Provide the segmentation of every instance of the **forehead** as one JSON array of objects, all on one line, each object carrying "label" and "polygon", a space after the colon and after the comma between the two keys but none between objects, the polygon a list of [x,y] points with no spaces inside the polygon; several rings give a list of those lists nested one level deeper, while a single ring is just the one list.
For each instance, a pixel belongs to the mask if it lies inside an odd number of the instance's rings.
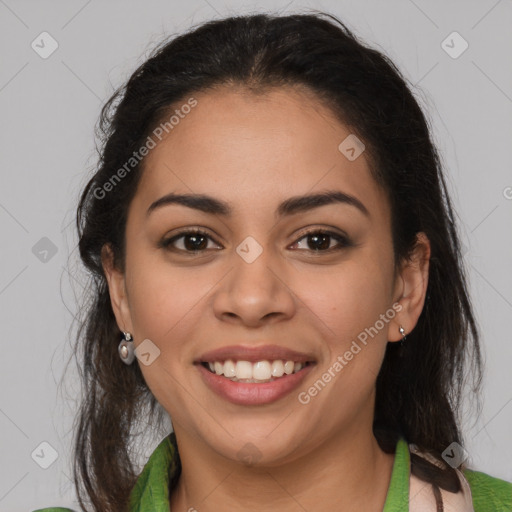
[{"label": "forehead", "polygon": [[[383,192],[372,178],[365,153],[350,161],[340,148],[350,144],[354,135],[312,92],[305,89],[286,87],[274,88],[258,95],[244,88],[223,87],[218,89],[192,95],[198,103],[186,114],[181,113],[178,121],[147,155],[138,193],[139,203],[147,205],[167,192],[202,193],[216,196],[232,203],[243,203],[268,208],[269,200],[277,202],[289,196],[335,188],[356,196],[383,216],[387,207]],[[168,117],[179,108],[179,104],[174,106]]]}]

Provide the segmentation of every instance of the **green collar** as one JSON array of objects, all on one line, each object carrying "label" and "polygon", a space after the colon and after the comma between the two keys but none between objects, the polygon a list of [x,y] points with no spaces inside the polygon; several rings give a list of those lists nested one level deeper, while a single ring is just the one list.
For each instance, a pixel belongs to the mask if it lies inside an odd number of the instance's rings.
[{"label": "green collar", "polygon": [[[171,433],[161,441],[150,457],[138,478],[130,496],[130,512],[170,512],[169,493],[169,481],[178,477],[179,467],[179,460],[175,435]],[[512,511],[512,483],[491,476],[483,473],[467,469],[463,472],[471,488],[473,506],[476,512]],[[409,446],[402,437],[397,443],[393,468],[383,512],[403,512],[409,510],[410,460]],[[73,512],[72,508],[50,507],[36,510],[33,512]]]},{"label": "green collar", "polygon": [[389,487],[384,507],[382,512],[401,512],[409,510],[409,490],[410,468],[410,456],[408,444],[402,437],[397,442],[395,453],[395,458]]},{"label": "green collar", "polygon": [[[176,459],[177,449],[174,431],[163,439],[151,455],[140,475],[130,495],[130,512],[144,512],[148,510],[155,512],[170,512],[169,494],[168,490],[170,478],[174,476],[178,467]],[[404,439],[400,439],[397,444],[391,479],[383,512],[396,512],[408,510],[409,498],[409,486],[410,458],[408,446]]]},{"label": "green collar", "polygon": [[176,439],[174,432],[172,432],[163,439],[151,455],[138,478],[134,487],[130,495],[130,512],[145,512],[149,510],[153,512],[170,512],[169,491],[169,482],[171,477],[175,474],[177,467],[176,459],[177,453]]}]

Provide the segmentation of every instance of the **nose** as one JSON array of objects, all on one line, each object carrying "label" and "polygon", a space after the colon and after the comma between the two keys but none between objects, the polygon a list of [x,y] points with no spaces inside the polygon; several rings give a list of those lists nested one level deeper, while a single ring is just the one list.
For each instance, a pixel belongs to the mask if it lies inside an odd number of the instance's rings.
[{"label": "nose", "polygon": [[232,260],[233,264],[232,268],[220,283],[213,299],[213,306],[216,317],[225,322],[244,325],[248,327],[257,327],[291,318],[295,312],[296,302],[293,292],[286,282],[287,273],[284,267],[285,263],[272,256],[269,250],[264,250],[254,260],[245,256],[243,249],[238,252],[234,252]]}]

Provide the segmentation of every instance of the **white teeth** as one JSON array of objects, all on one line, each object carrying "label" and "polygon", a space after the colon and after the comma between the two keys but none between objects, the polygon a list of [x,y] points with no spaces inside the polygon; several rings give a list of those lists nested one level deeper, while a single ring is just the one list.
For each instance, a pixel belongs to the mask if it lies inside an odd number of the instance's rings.
[{"label": "white teeth", "polygon": [[271,375],[271,367],[269,361],[260,361],[252,365],[252,375],[254,379],[261,380],[266,380],[270,379]]},{"label": "white teeth", "polygon": [[227,360],[224,364],[224,370],[223,372],[225,376],[231,378],[231,377],[235,377],[236,375],[235,365],[233,361],[229,360]]},{"label": "white teeth", "polygon": [[253,378],[252,373],[252,365],[250,362],[246,361],[237,361],[235,367],[235,376],[239,379],[249,379]]},{"label": "white teeth", "polygon": [[286,361],[284,368],[285,373],[288,375],[292,374],[294,370],[294,362],[292,361]]},{"label": "white teeth", "polygon": [[277,360],[272,362],[272,376],[275,377],[282,377],[284,374],[284,365],[282,361],[281,360]]},{"label": "white teeth", "polygon": [[224,362],[217,361],[207,363],[210,370],[218,375],[222,375],[234,381],[255,382],[269,382],[283,376],[298,372],[305,366],[305,363],[295,362],[291,360],[276,360],[271,363],[267,359],[253,363],[248,361],[239,361],[227,360]]}]

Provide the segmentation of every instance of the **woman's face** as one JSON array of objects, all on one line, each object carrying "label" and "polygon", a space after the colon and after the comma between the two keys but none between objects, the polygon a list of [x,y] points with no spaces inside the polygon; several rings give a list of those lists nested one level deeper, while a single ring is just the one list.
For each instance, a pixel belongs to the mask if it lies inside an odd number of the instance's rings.
[{"label": "woman's face", "polygon": [[[194,96],[198,103],[146,157],[143,175],[129,210],[126,229],[126,273],[109,272],[109,287],[119,328],[132,333],[136,346],[146,340],[138,363],[152,392],[171,417],[176,433],[229,459],[278,464],[336,437],[357,436],[371,431],[375,383],[388,340],[400,340],[399,323],[410,332],[417,318],[400,302],[405,289],[403,275],[394,272],[389,203],[385,194],[371,177],[364,151],[355,144],[350,131],[308,92],[282,88],[257,96],[244,90],[226,88]],[[275,372],[272,382],[238,382],[210,371],[207,362],[229,375],[266,380]],[[162,201],[154,209],[150,205],[169,194],[188,196],[188,205]],[[306,199],[329,191],[331,199]],[[291,368],[299,370],[295,374],[278,376]],[[308,363],[301,371],[299,365],[285,363]],[[189,234],[198,229],[206,234]]]}]

